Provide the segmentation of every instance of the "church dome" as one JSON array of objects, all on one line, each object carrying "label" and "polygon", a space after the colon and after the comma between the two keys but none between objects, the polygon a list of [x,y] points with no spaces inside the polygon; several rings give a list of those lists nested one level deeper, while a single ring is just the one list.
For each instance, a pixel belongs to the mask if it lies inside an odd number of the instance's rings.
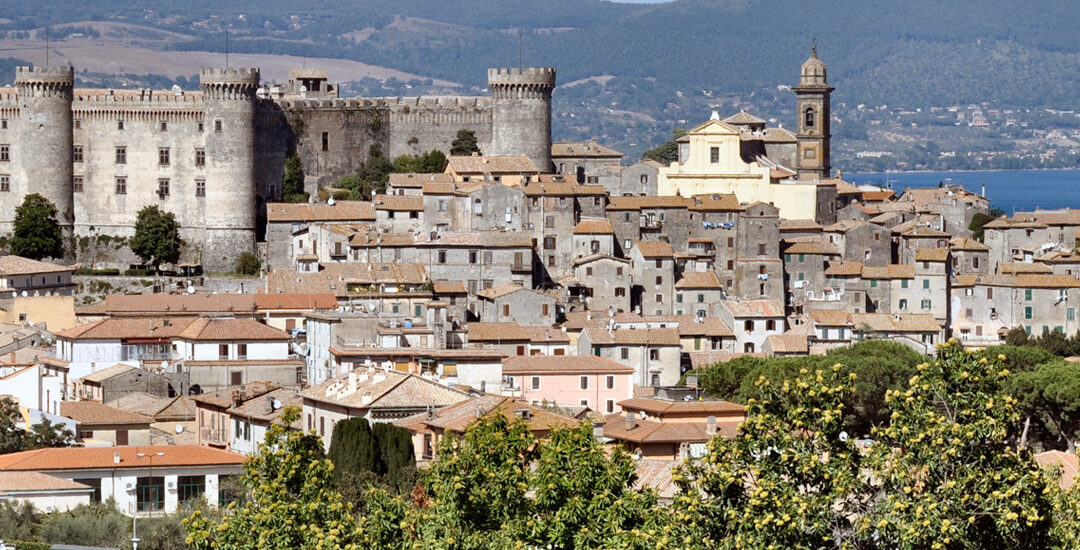
[{"label": "church dome", "polygon": [[810,58],[803,63],[801,70],[801,85],[827,85],[826,71],[827,72],[826,66],[818,57],[816,51],[816,46],[813,46]]}]

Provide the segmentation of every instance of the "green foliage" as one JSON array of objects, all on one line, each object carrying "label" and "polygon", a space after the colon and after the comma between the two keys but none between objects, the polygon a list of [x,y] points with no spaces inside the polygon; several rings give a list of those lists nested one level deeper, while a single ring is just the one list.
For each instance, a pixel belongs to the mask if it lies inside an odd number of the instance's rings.
[{"label": "green foliage", "polygon": [[116,509],[114,501],[78,506],[68,511],[49,514],[43,517],[40,526],[39,540],[46,542],[60,544],[76,544],[88,546],[111,547],[126,547],[130,532],[129,528],[131,520]]},{"label": "green foliage", "polygon": [[1006,336],[1006,344],[1012,346],[1023,346],[1029,344],[1029,337],[1026,331],[1022,327],[1018,326],[1009,330]]},{"label": "green foliage", "polygon": [[673,138],[658,146],[644,152],[642,156],[642,160],[652,160],[666,166],[678,160],[678,144],[676,140],[687,133],[687,129],[681,128],[677,128],[673,130]]},{"label": "green foliage", "polygon": [[479,149],[477,140],[474,130],[462,129],[457,132],[455,139],[451,142],[450,156],[468,156],[474,154],[481,154],[481,150]]},{"label": "green foliage", "polygon": [[438,150],[432,150],[419,156],[409,155],[402,155],[396,158],[393,163],[395,173],[441,173],[445,168],[447,161],[445,154]]},{"label": "green foliage", "polygon": [[144,263],[152,265],[155,271],[159,271],[162,263],[175,264],[179,259],[183,242],[179,235],[180,227],[173,213],[160,210],[156,205],[148,205],[138,212],[135,227],[135,234],[130,243],[130,248]]},{"label": "green foliage", "polygon": [[20,550],[50,550],[54,546],[50,543],[36,542],[21,540],[16,540],[6,539],[5,542],[10,545],[13,545]]},{"label": "green foliage", "polygon": [[364,472],[379,473],[379,449],[368,421],[362,418],[350,418],[337,423],[333,429],[328,457],[334,465],[334,478],[338,481],[346,477],[359,475]]},{"label": "green foliage", "polygon": [[984,233],[983,226],[999,217],[979,212],[976,212],[972,217],[968,229],[972,232],[973,238],[981,242],[984,240]]},{"label": "green foliage", "polygon": [[1008,344],[986,348],[986,353],[992,356],[1005,355],[1005,365],[1011,372],[1018,373],[1032,370],[1038,365],[1055,360],[1055,355],[1042,348],[1031,345],[1011,345]]},{"label": "green foliage", "polygon": [[1057,359],[1051,362],[1040,364],[1032,370],[1019,373],[1011,377],[1008,387],[1011,394],[1019,400],[1018,408],[1020,413],[1035,419],[1049,435],[1045,444],[1075,453],[1076,442],[1080,437],[1080,364]]},{"label": "green foliage", "polygon": [[21,205],[16,208],[13,236],[10,244],[11,254],[38,260],[49,257],[60,259],[63,255],[63,238],[57,218],[58,212],[55,205],[40,194],[34,193],[26,195]]},{"label": "green foliage", "polygon": [[251,276],[255,276],[259,274],[261,267],[261,263],[257,256],[250,252],[242,252],[237,258],[235,266],[235,272],[242,275]]},{"label": "green foliage", "polygon": [[63,447],[75,445],[74,434],[66,426],[53,424],[49,419],[43,419],[40,423],[30,426],[30,430],[23,430],[18,424],[22,419],[17,405],[11,398],[6,396],[0,399],[0,454],[10,453],[49,447]]},{"label": "green foliage", "polygon": [[0,501],[0,531],[3,535],[5,541],[20,540],[29,541],[35,539],[35,527],[39,522],[40,515],[29,501],[19,502],[5,499]]},{"label": "green foliage", "polygon": [[395,171],[394,163],[385,157],[380,146],[373,143],[369,148],[367,159],[360,164],[354,175],[343,177],[338,183],[338,187],[350,190],[353,200],[370,200],[373,193],[384,193],[391,173]]},{"label": "green foliage", "polygon": [[[282,197],[284,202],[295,203],[300,203],[307,202],[308,198],[308,194],[304,188],[304,175],[302,162],[297,152],[292,150],[285,158],[282,185]],[[300,120],[297,116],[296,120]]]},{"label": "green foliage", "polygon": [[358,535],[349,506],[333,485],[334,463],[325,458],[320,438],[314,434],[298,432],[287,427],[301,415],[298,407],[288,407],[282,416],[281,423],[271,426],[258,452],[245,466],[244,484],[249,494],[246,502],[238,506],[232,504],[221,519],[215,519],[198,510],[184,523],[188,533],[186,541],[192,550],[261,550],[283,548],[296,548],[329,550],[339,548],[354,550]]}]

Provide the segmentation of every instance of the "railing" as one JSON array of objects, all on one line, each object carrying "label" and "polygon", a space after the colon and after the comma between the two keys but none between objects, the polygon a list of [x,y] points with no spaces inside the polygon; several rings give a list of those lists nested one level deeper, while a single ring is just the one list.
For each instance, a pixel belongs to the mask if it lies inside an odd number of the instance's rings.
[{"label": "railing", "polygon": [[227,440],[227,430],[223,429],[219,429],[203,428],[201,432],[201,441],[211,444],[225,444]]},{"label": "railing", "polygon": [[521,263],[516,262],[511,265],[511,271],[531,271],[532,269],[531,264]]}]

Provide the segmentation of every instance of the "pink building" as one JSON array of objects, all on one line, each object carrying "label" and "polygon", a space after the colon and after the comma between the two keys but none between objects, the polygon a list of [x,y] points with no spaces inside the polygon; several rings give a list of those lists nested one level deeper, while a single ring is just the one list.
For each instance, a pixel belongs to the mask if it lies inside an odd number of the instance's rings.
[{"label": "pink building", "polygon": [[533,403],[547,402],[567,406],[586,406],[593,410],[608,414],[620,412],[619,402],[631,398],[633,393],[633,368],[605,358],[591,356],[516,356],[503,360],[504,389],[506,393]]}]

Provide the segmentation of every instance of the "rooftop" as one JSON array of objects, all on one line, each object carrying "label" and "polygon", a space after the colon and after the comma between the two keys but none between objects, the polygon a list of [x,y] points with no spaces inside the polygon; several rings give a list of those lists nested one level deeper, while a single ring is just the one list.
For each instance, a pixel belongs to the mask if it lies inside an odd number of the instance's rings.
[{"label": "rooftop", "polygon": [[580,356],[550,356],[539,355],[535,356],[516,356],[508,358],[503,361],[502,368],[504,374],[584,374],[588,373],[611,374],[630,374],[634,373],[634,368],[608,359],[592,355]]},{"label": "rooftop", "polygon": [[0,276],[25,275],[29,274],[48,273],[69,272],[74,271],[72,267],[53,264],[13,255],[0,256]]},{"label": "rooftop", "polygon": [[359,367],[349,374],[329,380],[305,390],[300,395],[305,399],[329,403],[349,408],[377,409],[381,408],[398,409],[421,408],[428,406],[441,407],[464,401],[468,395],[463,392],[413,374],[390,370]]},{"label": "rooftop", "polygon": [[[193,466],[226,465],[242,466],[246,459],[245,455],[194,445],[174,445],[170,446],[132,446],[47,448],[0,455],[0,471],[33,471],[147,468],[152,464],[155,468]],[[119,463],[114,459],[118,453]]]},{"label": "rooftop", "polygon": [[75,420],[78,424],[87,426],[121,424],[148,424],[152,422],[152,418],[139,414],[133,413],[95,401],[61,401],[60,406],[60,415]]}]

